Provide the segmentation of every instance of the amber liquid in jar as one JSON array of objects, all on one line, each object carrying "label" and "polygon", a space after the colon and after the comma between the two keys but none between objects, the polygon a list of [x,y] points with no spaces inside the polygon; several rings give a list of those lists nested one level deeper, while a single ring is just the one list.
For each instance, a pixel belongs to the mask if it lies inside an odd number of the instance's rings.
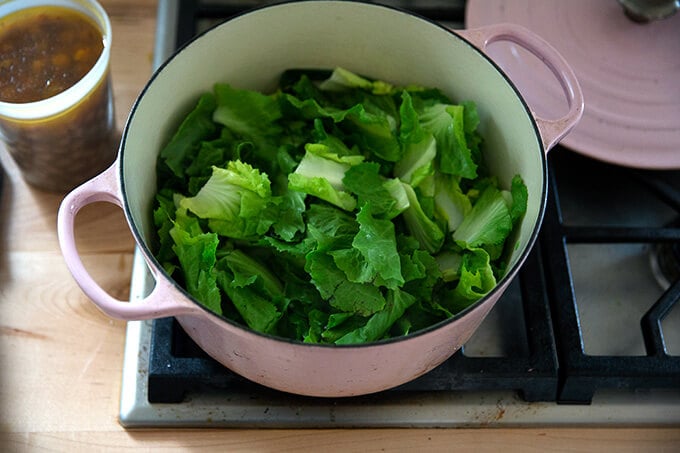
[{"label": "amber liquid in jar", "polygon": [[[98,83],[81,99],[74,99],[63,111],[47,116],[25,119],[12,118],[0,112],[0,135],[26,181],[35,186],[46,190],[63,192],[71,189],[102,171],[115,160],[117,142],[109,71],[107,67]],[[15,104],[33,103],[47,99],[65,91],[80,81],[95,65],[103,51],[102,33],[94,21],[83,13],[63,7],[39,6],[18,11],[0,19],[0,101]]]}]

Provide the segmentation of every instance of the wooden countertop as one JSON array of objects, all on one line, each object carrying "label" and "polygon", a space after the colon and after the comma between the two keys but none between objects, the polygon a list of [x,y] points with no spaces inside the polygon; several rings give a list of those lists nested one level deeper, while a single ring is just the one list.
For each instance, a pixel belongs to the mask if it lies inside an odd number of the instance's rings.
[{"label": "wooden countertop", "polygon": [[[124,430],[117,421],[125,329],[125,323],[106,317],[83,295],[66,268],[59,250],[56,233],[56,215],[61,196],[28,188],[2,148],[3,177],[0,210],[0,451],[126,451],[131,450],[232,451],[429,451],[517,449],[523,451],[680,451],[680,429],[583,429],[571,428],[509,429],[505,428],[475,429],[246,430]],[[151,73],[156,11],[156,0],[106,0],[101,2],[111,17],[113,28],[112,67],[118,123],[121,128],[133,102]],[[102,203],[86,207],[77,219],[77,241],[85,264],[100,284],[119,299],[128,295],[134,244],[122,214],[118,208]]]}]

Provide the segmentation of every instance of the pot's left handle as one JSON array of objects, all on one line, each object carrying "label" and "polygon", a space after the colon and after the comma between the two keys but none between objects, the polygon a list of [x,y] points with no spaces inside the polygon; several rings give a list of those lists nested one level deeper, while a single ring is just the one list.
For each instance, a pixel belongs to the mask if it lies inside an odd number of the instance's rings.
[{"label": "pot's left handle", "polygon": [[584,100],[580,85],[573,70],[555,48],[530,30],[516,24],[503,23],[466,30],[456,30],[454,31],[484,52],[491,43],[499,41],[508,41],[519,45],[529,51],[544,63],[556,77],[560,84],[567,101],[569,109],[567,113],[558,119],[546,119],[533,114],[540,133],[543,145],[546,152],[559,142],[579,121],[583,114]]},{"label": "pot's left handle", "polygon": [[117,176],[117,163],[114,163],[109,169],[70,192],[63,200],[59,209],[57,222],[59,243],[67,266],[77,283],[83,291],[103,312],[112,317],[125,320],[138,320],[159,318],[192,312],[194,308],[188,303],[182,302],[176,293],[172,296],[173,288],[171,283],[154,275],[155,285],[150,294],[140,301],[133,303],[116,299],[106,292],[92,277],[85,268],[76,247],[74,225],[76,216],[81,209],[89,204],[101,201],[108,202],[122,207],[122,197],[119,182]]}]

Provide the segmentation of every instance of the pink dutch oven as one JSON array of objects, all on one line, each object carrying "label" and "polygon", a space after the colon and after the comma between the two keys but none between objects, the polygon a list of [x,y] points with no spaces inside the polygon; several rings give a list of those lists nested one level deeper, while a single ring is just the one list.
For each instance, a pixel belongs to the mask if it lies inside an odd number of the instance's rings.
[{"label": "pink dutch oven", "polygon": [[[457,351],[472,335],[514,277],[536,240],[546,201],[546,153],[578,123],[583,110],[583,98],[574,73],[558,53],[544,41],[522,27],[503,24],[471,30],[453,31],[409,13],[383,6],[343,1],[290,2],[262,8],[236,17],[204,33],[174,55],[153,76],[136,101],[125,126],[117,160],[108,170],[69,193],[62,202],[58,218],[59,241],[68,267],[85,294],[106,314],[124,320],[139,320],[173,316],[200,347],[225,366],[251,380],[278,390],[299,394],[330,397],[368,394],[397,386],[430,371]],[[522,174],[529,191],[528,209],[520,227],[516,246],[507,273],[492,292],[457,316],[402,338],[352,346],[310,345],[257,333],[206,310],[164,272],[150,249],[154,232],[151,209],[156,187],[155,165],[159,151],[201,93],[209,90],[220,80],[239,87],[273,92],[279,75],[288,68],[332,68],[337,66],[398,84],[418,84],[440,88],[455,100],[475,100],[480,114],[480,131],[485,138],[485,152],[491,168],[506,188],[514,174]],[[85,270],[75,246],[74,219],[81,208],[98,200],[114,203],[123,209],[133,235],[156,283],[151,293],[143,300],[132,302],[117,300],[101,288]],[[498,40],[511,41],[531,51],[548,66],[562,86],[569,109],[563,117],[549,120],[535,116],[507,77],[484,52],[489,44]]]}]

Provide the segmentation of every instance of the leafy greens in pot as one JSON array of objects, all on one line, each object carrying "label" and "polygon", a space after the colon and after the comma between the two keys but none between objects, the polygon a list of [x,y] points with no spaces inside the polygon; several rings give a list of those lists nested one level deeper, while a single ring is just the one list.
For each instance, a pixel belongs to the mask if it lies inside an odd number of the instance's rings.
[{"label": "leafy greens in pot", "polygon": [[319,71],[288,71],[282,76],[280,89],[269,95],[217,83],[213,92],[203,94],[158,157],[158,185],[153,215],[158,234],[156,256],[169,274],[210,310],[260,332],[311,343],[355,344],[409,334],[455,315],[488,293],[505,270],[510,235],[526,211],[527,188],[518,174],[507,191],[486,170],[477,125],[479,121],[474,102],[453,103],[440,90],[416,86],[398,87],[337,68],[319,82]]}]

